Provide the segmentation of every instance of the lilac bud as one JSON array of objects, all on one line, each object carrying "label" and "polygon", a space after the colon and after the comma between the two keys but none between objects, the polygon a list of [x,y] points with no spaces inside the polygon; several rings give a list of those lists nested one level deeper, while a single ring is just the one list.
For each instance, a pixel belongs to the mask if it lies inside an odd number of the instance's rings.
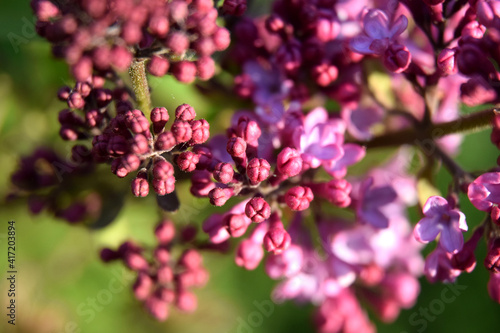
[{"label": "lilac bud", "polygon": [[201,267],[202,263],[202,258],[201,254],[197,251],[193,249],[189,249],[184,251],[178,261],[178,265],[185,268],[189,270],[195,270]]},{"label": "lilac bud", "polygon": [[117,70],[118,68],[118,71],[123,71],[127,70],[132,62],[133,58],[133,55],[125,48],[120,46],[116,46],[112,48],[111,53],[111,58],[112,63]]},{"label": "lilac bud", "polygon": [[500,238],[496,238],[496,239],[490,241],[489,250],[484,260],[484,264],[486,268],[495,273],[500,273]]},{"label": "lilac bud", "polygon": [[387,48],[384,55],[383,62],[386,68],[391,71],[395,73],[400,73],[406,70],[409,66],[411,62],[411,55],[407,47],[403,45],[392,43]]},{"label": "lilac bud", "polygon": [[154,257],[157,262],[164,265],[168,264],[170,261],[171,255],[170,257],[170,253],[167,248],[161,247],[157,247],[154,251]]},{"label": "lilac bud", "polygon": [[134,252],[127,252],[123,257],[125,263],[131,270],[138,271],[146,271],[150,268],[148,263],[141,254]]},{"label": "lilac bud", "polygon": [[197,73],[197,69],[195,64],[193,62],[187,61],[183,60],[185,61],[180,61],[172,64],[172,70],[171,68],[172,73],[177,80],[183,83],[190,83],[194,81]]},{"label": "lilac bud", "polygon": [[196,166],[199,161],[199,155],[196,154],[190,151],[185,151],[187,152],[183,152],[177,156],[175,161],[181,170],[187,172],[191,172],[195,170]]},{"label": "lilac bud", "polygon": [[246,216],[250,218],[254,223],[260,223],[266,220],[270,217],[271,213],[271,208],[267,202],[263,198],[259,197],[254,197],[246,204],[245,208],[245,212]]},{"label": "lilac bud", "polygon": [[128,128],[133,132],[137,134],[138,133],[144,133],[149,132],[149,122],[142,112],[139,110],[132,110],[134,111],[129,111],[125,113],[125,123]]},{"label": "lilac bud", "polygon": [[223,222],[227,230],[231,237],[240,237],[244,235],[248,227],[251,222],[252,221],[243,214],[229,214],[224,217]]},{"label": "lilac bud", "polygon": [[495,90],[483,77],[479,76],[474,76],[460,86],[461,98],[464,103],[469,106],[474,106],[494,101],[497,97],[497,94]]},{"label": "lilac bud", "polygon": [[92,60],[88,57],[81,57],[71,68],[72,74],[78,82],[79,81],[85,81],[89,80],[92,74],[92,70],[93,66]]},{"label": "lilac bud", "polygon": [[319,40],[323,42],[327,42],[333,40],[337,37],[340,32],[340,25],[338,21],[331,15],[325,15],[318,18],[316,22],[316,36]]},{"label": "lilac bud", "polygon": [[190,141],[190,144],[194,145],[195,144],[199,144],[203,143],[207,141],[210,135],[210,127],[208,122],[204,119],[201,119],[197,120],[191,121],[192,137]]},{"label": "lilac bud", "polygon": [[67,101],[69,97],[71,92],[71,88],[67,86],[62,86],[58,91],[57,96],[59,100],[65,102]]},{"label": "lilac bud", "polygon": [[442,50],[438,56],[437,61],[438,67],[442,74],[445,75],[450,75],[455,74],[458,72],[458,68],[457,68],[455,59],[456,53],[456,49],[452,49],[446,48]]},{"label": "lilac bud", "polygon": [[320,191],[320,195],[327,199],[333,204],[339,207],[346,207],[350,205],[351,201],[350,194],[352,187],[350,183],[343,179],[334,179],[323,185]]},{"label": "lilac bud", "polygon": [[261,130],[259,124],[253,120],[251,120],[247,117],[240,117],[237,124],[235,129],[235,133],[237,136],[242,138],[248,143],[256,141],[261,135]]},{"label": "lilac bud", "polygon": [[243,15],[247,8],[247,0],[225,0],[222,7],[223,12],[230,15],[241,16]]},{"label": "lilac bud", "polygon": [[191,126],[187,121],[175,120],[171,127],[171,131],[176,140],[177,143],[181,143],[189,141],[192,137],[192,131]]},{"label": "lilac bud", "polygon": [[169,283],[169,282],[173,281],[174,277],[173,271],[171,267],[167,265],[161,265],[158,269],[156,274],[158,274],[156,276],[158,283],[163,284]]},{"label": "lilac bud", "polygon": [[178,309],[185,312],[192,312],[196,310],[197,306],[197,300],[196,296],[192,293],[188,291],[184,290],[180,290],[177,295],[175,304]]},{"label": "lilac bud", "polygon": [[252,185],[256,185],[261,182],[267,179],[269,176],[271,166],[267,160],[258,158],[254,158],[248,163],[246,171],[249,180]]},{"label": "lilac bud", "polygon": [[85,101],[82,95],[78,92],[72,92],[69,96],[69,97],[67,101],[69,107],[73,109],[83,109],[85,105]]},{"label": "lilac bud", "polygon": [[129,151],[129,146],[127,141],[123,136],[117,135],[113,135],[109,140],[107,146],[107,151],[109,154],[117,156],[125,154]]},{"label": "lilac bud", "polygon": [[213,35],[212,36],[215,47],[217,51],[222,51],[226,49],[229,46],[230,42],[230,35],[229,31],[225,28],[221,27],[217,27]]},{"label": "lilac bud", "polygon": [[149,193],[149,184],[147,178],[147,173],[145,172],[139,172],[139,173],[136,178],[132,181],[131,186],[132,192],[134,196],[139,197],[146,197]]},{"label": "lilac bud", "polygon": [[102,261],[106,263],[111,261],[119,259],[121,257],[119,253],[118,252],[108,248],[103,248],[100,253],[100,257]]},{"label": "lilac bud", "polygon": [[159,56],[153,55],[147,66],[148,72],[153,75],[159,77],[166,75],[169,69],[170,65],[169,61],[163,57]]},{"label": "lilac bud", "polygon": [[155,134],[161,133],[163,130],[165,125],[168,121],[169,119],[169,115],[167,109],[163,107],[157,108],[159,107],[155,108],[151,111],[151,113],[150,118],[153,124],[153,130]]},{"label": "lilac bud", "polygon": [[224,188],[216,187],[209,192],[208,195],[211,204],[215,206],[222,206],[233,196],[234,192],[232,188]]},{"label": "lilac bud", "polygon": [[217,164],[216,165],[213,172],[213,176],[215,180],[224,184],[228,184],[229,183],[233,180],[234,174],[234,170],[230,163],[226,163],[221,162]]},{"label": "lilac bud", "polygon": [[137,277],[136,281],[134,283],[133,288],[134,296],[139,300],[145,300],[149,296],[152,291],[153,283],[153,281],[149,275],[143,272],[140,272]]},{"label": "lilac bud", "polygon": [[130,144],[130,150],[132,153],[140,155],[148,153],[150,149],[148,139],[142,134],[137,134],[131,139]]},{"label": "lilac bud", "polygon": [[38,20],[44,22],[48,22],[60,15],[61,13],[59,9],[55,4],[50,1],[46,0],[41,0],[43,1],[32,1],[31,4],[34,12],[37,17]]},{"label": "lilac bud", "polygon": [[236,252],[236,256],[235,261],[237,265],[243,267],[248,270],[252,270],[256,268],[259,264],[264,256],[264,252],[262,248],[262,245],[255,242],[249,239],[244,239],[239,245]]},{"label": "lilac bud", "polygon": [[141,163],[140,159],[137,155],[133,154],[128,154],[114,160],[111,167],[113,173],[117,175],[118,177],[122,178],[128,175],[129,173],[138,169]]},{"label": "lilac bud", "polygon": [[198,145],[194,147],[192,151],[195,153],[199,155],[199,161],[197,165],[197,169],[201,170],[209,168],[211,164],[213,157],[211,152],[209,148],[199,145]]},{"label": "lilac bud", "polygon": [[274,227],[270,228],[264,237],[263,245],[265,250],[274,254],[279,254],[286,250],[290,246],[291,242],[291,238],[287,231],[286,231],[281,224],[281,227]]},{"label": "lilac bud", "polygon": [[207,171],[195,171],[192,175],[190,192],[196,197],[204,197],[208,196],[209,192],[215,188],[215,184],[210,179],[211,174]]},{"label": "lilac bud", "polygon": [[152,182],[153,187],[156,193],[161,196],[171,193],[175,190],[175,178],[176,177],[170,176],[165,179],[160,179],[154,178]]},{"label": "lilac bud", "polygon": [[172,53],[179,55],[181,55],[188,49],[189,45],[189,40],[187,36],[183,32],[178,31],[178,32],[170,32],[165,43],[166,46],[170,49]]},{"label": "lilac bud", "polygon": [[216,70],[214,61],[210,56],[206,55],[201,57],[195,62],[196,66],[197,74],[198,78],[205,81],[211,78],[215,75],[215,70]]},{"label": "lilac bud", "polygon": [[278,155],[277,160],[277,168],[280,173],[285,175],[289,177],[292,177],[297,175],[301,172],[302,168],[302,157],[301,159],[300,154],[297,150],[287,147],[281,151]]},{"label": "lilac bud", "polygon": [[148,26],[150,33],[154,35],[155,36],[162,38],[166,37],[169,31],[170,26],[169,23],[168,18],[162,15],[153,15],[149,20]]},{"label": "lilac bud", "polygon": [[172,132],[168,131],[169,132],[164,132],[160,134],[157,138],[154,146],[156,151],[169,151],[174,147],[176,146],[177,142]]},{"label": "lilac bud", "polygon": [[233,137],[228,140],[227,146],[226,148],[228,153],[233,157],[238,157],[242,158],[246,155],[246,151],[247,145],[243,138],[237,137]]},{"label": "lilac bud", "polygon": [[303,186],[295,186],[288,190],[285,196],[285,201],[288,206],[293,210],[297,211],[301,211],[309,208],[309,204],[314,198],[312,191],[309,187]]},{"label": "lilac bud", "polygon": [[153,317],[159,321],[164,321],[169,317],[168,303],[164,300],[157,296],[153,295],[153,296],[148,297],[145,301],[144,305],[145,307]]},{"label": "lilac bud", "polygon": [[154,163],[153,170],[152,169],[153,177],[156,179],[161,180],[165,180],[170,177],[174,176],[174,169],[171,163],[163,159],[160,159]]},{"label": "lilac bud", "polygon": [[490,279],[489,279],[487,287],[488,287],[488,292],[490,296],[495,302],[500,303],[500,273],[490,272]]},{"label": "lilac bud", "polygon": [[318,85],[324,87],[328,85],[336,80],[338,76],[338,70],[336,66],[326,63],[321,64],[317,65],[312,68],[312,76]]},{"label": "lilac bud", "polygon": [[175,116],[176,120],[186,121],[190,122],[188,121],[194,120],[196,116],[196,112],[194,108],[188,104],[181,104],[176,108],[175,112]]},{"label": "lilac bud", "polygon": [[167,245],[168,244],[174,239],[175,235],[175,226],[173,222],[169,220],[162,220],[155,228],[155,236],[157,239],[159,244],[163,245]]}]

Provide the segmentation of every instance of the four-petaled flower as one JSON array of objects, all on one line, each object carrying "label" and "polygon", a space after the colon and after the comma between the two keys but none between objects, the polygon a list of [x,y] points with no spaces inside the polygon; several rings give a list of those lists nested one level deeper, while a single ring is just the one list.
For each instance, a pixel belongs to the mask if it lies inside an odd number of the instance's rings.
[{"label": "four-petaled flower", "polygon": [[468,196],[472,204],[478,209],[484,211],[490,211],[493,205],[500,204],[500,172],[489,172],[491,173],[486,173],[480,176],[469,185],[468,190]]},{"label": "four-petaled flower", "polygon": [[424,243],[434,240],[440,234],[439,242],[443,249],[450,253],[454,253],[462,249],[464,241],[462,231],[468,230],[464,214],[457,209],[451,207],[447,200],[439,196],[430,196],[423,207],[423,212],[425,217],[420,220],[415,227],[414,231],[414,235],[417,240]]}]

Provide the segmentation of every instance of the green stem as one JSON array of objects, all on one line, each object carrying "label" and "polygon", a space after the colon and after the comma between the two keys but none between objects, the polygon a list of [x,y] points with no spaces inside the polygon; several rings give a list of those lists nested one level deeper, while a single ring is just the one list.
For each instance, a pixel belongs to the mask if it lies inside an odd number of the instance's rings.
[{"label": "green stem", "polygon": [[134,60],[131,65],[129,69],[129,74],[131,79],[136,101],[140,110],[149,118],[149,115],[151,111],[151,101],[149,89],[149,85],[147,80],[145,64],[145,60]]},{"label": "green stem", "polygon": [[424,144],[430,140],[435,140],[450,134],[478,131],[492,126],[492,121],[494,117],[500,110],[496,109],[488,109],[464,116],[452,121],[444,123],[432,124],[425,129],[415,127],[409,128],[396,132],[389,133],[376,137],[369,141],[365,142],[355,142],[368,148],[389,147],[399,146],[404,144],[419,145]]}]

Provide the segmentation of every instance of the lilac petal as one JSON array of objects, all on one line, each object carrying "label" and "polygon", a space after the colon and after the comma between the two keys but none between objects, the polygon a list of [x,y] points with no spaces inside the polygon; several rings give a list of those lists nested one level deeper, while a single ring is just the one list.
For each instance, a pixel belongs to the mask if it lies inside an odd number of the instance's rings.
[{"label": "lilac petal", "polygon": [[309,112],[305,118],[304,121],[304,131],[307,133],[311,132],[316,125],[326,123],[328,120],[328,116],[327,112],[324,108],[320,107],[317,107]]},{"label": "lilac petal", "polygon": [[390,186],[383,186],[381,187],[376,187],[369,190],[365,195],[364,200],[364,204],[369,205],[369,207],[377,207],[385,205],[392,202],[397,198],[397,194],[394,189]]},{"label": "lilac petal", "polygon": [[449,212],[450,219],[451,217],[452,225],[453,225],[459,229],[466,231],[468,230],[468,226],[466,222],[466,218],[464,214],[461,212],[457,210],[453,210]]},{"label": "lilac petal", "polygon": [[373,54],[373,52],[370,48],[370,46],[373,41],[373,39],[369,37],[363,35],[359,35],[350,40],[350,41],[349,45],[352,51],[362,54]]},{"label": "lilac petal", "polygon": [[424,217],[419,221],[415,227],[414,231],[414,235],[415,239],[422,243],[426,243],[435,239],[438,235],[441,230],[439,226],[439,221],[437,217]]},{"label": "lilac petal", "polygon": [[408,19],[403,15],[402,15],[398,17],[398,18],[395,22],[394,21],[390,30],[390,35],[392,39],[396,38],[407,28],[408,24]]},{"label": "lilac petal", "polygon": [[389,35],[388,26],[389,20],[387,16],[384,11],[378,10],[370,10],[364,17],[364,32],[370,37],[374,39],[382,39],[390,36]]},{"label": "lilac petal", "polygon": [[447,214],[449,210],[449,206],[447,200],[442,197],[438,196],[432,196],[427,199],[427,200],[423,208],[423,212],[427,217],[437,215],[441,216],[443,214]]},{"label": "lilac petal", "polygon": [[487,195],[487,200],[491,202],[496,204],[500,204],[500,184],[493,184],[488,183],[484,184],[485,188],[490,192],[488,196]]},{"label": "lilac petal", "polygon": [[492,205],[492,203],[486,200],[487,195],[488,197],[488,192],[486,188],[481,184],[476,184],[478,183],[474,182],[469,185],[468,190],[468,195],[469,199],[474,206],[479,210],[484,211],[489,211]]},{"label": "lilac petal", "polygon": [[387,228],[389,225],[389,219],[377,209],[372,209],[370,210],[361,212],[361,219],[366,223],[370,224],[375,227],[380,229]]},{"label": "lilac petal", "polygon": [[318,143],[316,143],[311,145],[307,148],[306,153],[310,154],[317,158],[321,160],[336,160],[342,157],[343,153],[343,152],[342,148],[337,145],[331,145],[323,146]]},{"label": "lilac petal", "polygon": [[499,184],[500,182],[500,172],[489,172],[491,173],[487,173],[483,174],[477,178],[474,182],[475,183],[482,183]]},{"label": "lilac petal", "polygon": [[370,45],[370,50],[372,50],[372,53],[379,56],[382,56],[388,48],[389,42],[387,39],[375,39]]},{"label": "lilac petal", "polygon": [[464,241],[462,233],[459,229],[454,227],[451,225],[448,227],[442,229],[440,239],[440,243],[444,249],[448,252],[453,253],[462,249]]}]

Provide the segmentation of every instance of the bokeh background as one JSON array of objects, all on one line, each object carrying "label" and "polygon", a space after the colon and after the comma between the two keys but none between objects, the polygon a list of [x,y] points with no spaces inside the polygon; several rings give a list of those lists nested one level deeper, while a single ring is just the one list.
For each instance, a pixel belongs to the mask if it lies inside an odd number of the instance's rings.
[{"label": "bokeh background", "polygon": [[[133,280],[120,263],[105,265],[99,261],[98,252],[104,246],[115,246],[132,237],[147,244],[153,244],[152,230],[157,221],[157,211],[152,198],[137,199],[128,194],[123,209],[114,223],[104,229],[92,230],[78,226],[71,226],[44,213],[34,216],[29,213],[25,202],[21,200],[6,203],[4,199],[10,188],[9,179],[21,156],[31,153],[35,147],[42,145],[54,147],[65,157],[71,147],[58,138],[57,112],[65,106],[55,98],[57,89],[62,85],[71,83],[65,63],[51,58],[49,45],[35,35],[29,1],[3,1],[0,5],[0,199],[0,273],[3,278],[7,269],[6,221],[15,220],[17,231],[16,262],[18,270],[16,327],[6,324],[7,284],[5,277],[0,280],[1,319],[0,332],[60,333],[65,332],[212,332],[216,333],[237,332],[314,332],[311,320],[313,306],[288,303],[273,306],[268,312],[260,310],[259,304],[269,306],[270,293],[276,282],[267,278],[261,265],[257,270],[248,272],[236,266],[231,255],[207,254],[204,261],[211,274],[208,286],[195,292],[199,297],[199,309],[192,315],[173,310],[167,322],[159,323],[152,319],[133,297],[130,288]],[[381,323],[370,313],[380,332],[498,332],[500,325],[500,306],[488,298],[486,287],[488,275],[481,262],[486,251],[484,241],[477,250],[478,265],[474,273],[461,275],[457,282],[461,289],[451,289],[443,284],[431,284],[421,278],[422,291],[414,308],[403,311],[395,323]],[[194,106],[198,113],[210,121],[213,129],[222,128],[237,105],[225,96],[201,94],[194,86],[183,86],[168,78],[152,80],[154,105],[174,109],[176,105],[187,102]],[[494,167],[498,152],[489,141],[489,133],[485,131],[467,136],[457,160],[464,168],[472,171]],[[207,202],[184,196],[182,206],[176,217],[180,224],[201,223],[213,210]],[[484,219],[484,214],[476,211],[464,197],[463,204],[470,230]],[[108,172],[114,188],[129,192],[129,181],[119,179]],[[438,187],[445,192],[450,177],[445,170],[438,170]],[[442,294],[453,295],[453,290],[457,293],[455,300],[440,307],[435,305],[442,299]],[[433,305],[440,313],[426,319],[419,311]],[[371,158],[379,160],[387,157],[390,151],[379,151]],[[181,194],[187,192],[187,183],[180,187]],[[412,212],[413,223],[419,218]]]}]

